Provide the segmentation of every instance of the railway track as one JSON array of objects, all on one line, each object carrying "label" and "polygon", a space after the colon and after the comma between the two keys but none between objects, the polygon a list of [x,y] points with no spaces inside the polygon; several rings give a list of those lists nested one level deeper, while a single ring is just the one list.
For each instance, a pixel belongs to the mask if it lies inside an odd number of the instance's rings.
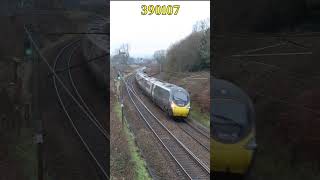
[{"label": "railway track", "polygon": [[[204,148],[204,151],[207,151],[205,152],[210,153],[210,139],[209,132],[204,129],[205,128],[195,127],[197,126],[190,122],[188,122],[192,119],[187,119],[181,122],[177,122],[177,126],[186,134],[191,137],[194,141],[202,147]],[[135,94],[138,94],[133,85],[133,82],[134,78],[130,78],[130,81],[131,87]]]},{"label": "railway track", "polygon": [[210,138],[210,129],[205,129],[207,128],[197,125],[196,125],[191,121],[195,121],[193,119],[189,118],[185,121],[185,122],[194,129],[196,130],[194,131],[197,131],[207,138],[211,139]]},{"label": "railway track", "polygon": [[143,120],[145,121],[148,126],[164,147],[181,169],[185,177],[189,179],[210,179],[210,169],[197,157],[179,140],[175,137],[147,107],[134,90],[132,86],[129,85],[130,81],[124,81],[125,87],[131,101]]},{"label": "railway track", "polygon": [[192,138],[197,142],[204,148],[209,152],[210,152],[210,137],[205,133],[194,126],[187,122],[188,120],[183,121],[185,122],[178,123],[179,128],[181,129]]},{"label": "railway track", "polygon": [[[72,71],[69,67],[68,71],[61,73],[58,75],[54,73],[54,77],[53,80],[54,86],[58,100],[73,129],[91,158],[96,166],[98,171],[98,174],[101,179],[109,179],[109,162],[107,161],[108,151],[107,144],[109,140],[109,136],[107,132],[102,125],[97,119],[80,94],[76,86],[75,81],[73,77]],[[56,71],[59,69],[64,69],[71,66],[71,63],[74,55],[80,44],[80,40],[77,40],[68,44],[62,48],[56,57],[53,67],[53,70]]]}]

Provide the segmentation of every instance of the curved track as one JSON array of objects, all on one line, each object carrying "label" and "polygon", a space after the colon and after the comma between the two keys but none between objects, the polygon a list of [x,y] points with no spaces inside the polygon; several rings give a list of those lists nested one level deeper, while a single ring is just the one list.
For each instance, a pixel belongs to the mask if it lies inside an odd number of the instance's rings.
[{"label": "curved track", "polygon": [[197,125],[196,125],[191,121],[195,121],[193,119],[189,118],[185,121],[191,128],[192,128],[196,131],[198,132],[207,138],[210,139],[210,129],[205,129],[207,128]]},{"label": "curved track", "polygon": [[[104,179],[109,179],[109,163],[107,160],[108,151],[107,144],[109,140],[109,136],[107,132],[100,123],[85,102],[81,96],[74,82],[71,70],[70,68],[68,72],[60,73],[58,76],[55,72],[53,80],[58,100],[64,112],[72,126],[74,131],[80,139],[86,150],[89,154],[93,161],[97,167],[99,176]],[[57,69],[63,69],[70,66],[73,56],[76,50],[79,46],[79,40],[65,45],[58,54],[54,63],[53,68],[56,72]]]},{"label": "curved track", "polygon": [[124,81],[126,90],[132,102],[142,118],[167,151],[178,165],[181,169],[187,178],[192,179],[210,179],[210,169],[202,162],[182,143],[165,127],[157,117],[153,114],[139,97],[132,87],[129,86],[129,82]]},{"label": "curved track", "polygon": [[180,128],[187,134],[191,137],[203,147],[208,151],[210,151],[210,137],[202,131],[195,127],[186,121],[189,121],[187,120],[183,121],[185,122],[179,123],[178,124],[179,128]]}]

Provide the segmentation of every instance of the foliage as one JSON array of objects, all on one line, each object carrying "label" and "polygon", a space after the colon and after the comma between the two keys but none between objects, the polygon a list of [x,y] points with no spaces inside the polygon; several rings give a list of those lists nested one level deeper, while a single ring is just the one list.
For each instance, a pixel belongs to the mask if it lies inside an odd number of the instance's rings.
[{"label": "foliage", "polygon": [[115,55],[111,57],[111,63],[114,64],[121,64],[126,65],[128,64],[129,56],[130,58],[129,49],[129,45],[127,44],[122,44],[119,48],[115,50]]},{"label": "foliage", "polygon": [[157,50],[159,51],[155,51],[153,57],[158,63],[161,63],[165,61],[166,55],[166,51],[164,50]]},{"label": "foliage", "polygon": [[198,107],[194,102],[192,105],[192,108],[189,115],[191,119],[192,119],[199,122],[201,124],[205,127],[210,128],[210,117],[209,113],[203,112],[201,111],[200,107]]},{"label": "foliage", "polygon": [[162,67],[165,62],[166,58],[166,51],[164,50],[157,50],[159,51],[155,51],[153,57],[158,63],[160,66],[160,71],[162,71]]},{"label": "foliage", "polygon": [[[134,177],[131,178],[135,179],[144,179],[148,180],[151,179],[151,178],[148,172],[146,163],[143,158],[142,158],[138,148],[135,142],[135,138],[133,133],[129,130],[128,124],[126,119],[124,119],[125,123],[124,124],[123,131],[121,131],[122,134],[120,135],[124,136],[127,142],[128,148],[127,146],[130,156],[130,161],[125,164],[130,163],[134,169]],[[117,102],[114,107],[114,112],[116,113],[118,121],[119,120],[120,121],[122,117],[121,112],[121,107],[119,102]],[[122,166],[125,166],[123,163]]]},{"label": "foliage", "polygon": [[172,45],[168,50],[166,55],[165,66],[165,70],[170,72],[197,71],[202,70],[209,69],[210,65],[210,26],[207,20],[202,20],[197,22],[193,27],[193,32],[188,36],[184,39]]}]

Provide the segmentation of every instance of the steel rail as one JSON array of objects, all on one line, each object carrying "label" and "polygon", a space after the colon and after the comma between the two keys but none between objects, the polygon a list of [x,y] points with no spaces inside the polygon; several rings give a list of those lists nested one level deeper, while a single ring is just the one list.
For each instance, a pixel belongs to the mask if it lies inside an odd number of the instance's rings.
[{"label": "steel rail", "polygon": [[[110,138],[107,132],[103,129],[92,119],[88,113],[79,102],[70,91],[65,85],[61,79],[55,72],[55,66],[53,69],[49,64],[49,69],[52,69],[52,73],[54,76],[54,80],[57,79],[64,89],[73,100],[86,115],[94,124],[108,140],[110,140]],[[64,51],[65,49],[69,47],[75,43],[80,41],[81,40],[77,40],[76,42],[71,43],[64,47],[63,48],[59,53],[57,57],[60,56],[60,52]],[[45,61],[46,63],[48,62],[46,61]]]},{"label": "steel rail", "polygon": [[[59,102],[61,105],[64,111],[72,126],[78,136],[85,147],[87,151],[95,162],[97,166],[98,166],[100,170],[107,179],[110,179],[107,173],[103,168],[102,166],[96,158],[89,146],[80,133],[78,129],[74,123],[69,113],[66,108],[65,104],[63,102],[57,86],[56,77],[53,78],[54,84],[54,85]],[[67,48],[73,45],[79,41],[75,41],[77,42],[73,42],[63,47],[57,56],[54,64],[53,69],[55,69],[57,63],[61,56]]]},{"label": "steel rail", "polygon": [[[102,129],[103,129],[105,133],[107,132],[104,128],[102,124],[101,124],[93,113],[92,111],[85,102],[79,92],[77,87],[76,86],[72,76],[71,69],[69,67],[75,51],[77,49],[75,48],[74,48],[71,53],[69,59],[68,57],[68,62],[67,67],[69,68],[68,72],[69,78],[72,86],[74,90],[74,91],[78,97],[86,110],[91,117],[92,120],[95,121],[96,124]],[[78,45],[77,47],[79,47]]]},{"label": "steel rail", "polygon": [[[206,151],[210,151],[210,145],[207,145],[211,143],[210,142],[209,140],[208,140],[209,142],[210,143],[206,144],[201,141],[198,135],[198,137],[197,137],[189,131],[185,129],[187,128],[182,126],[192,126],[188,124],[187,125],[183,124],[180,124],[179,122],[178,127],[181,129],[188,135],[204,148]],[[205,134],[199,131],[201,130],[198,130],[193,127],[190,127],[196,131],[195,133],[200,134],[200,136],[204,136],[207,140],[208,139],[210,138],[208,136],[204,135]],[[131,82],[131,87],[135,94],[138,94],[135,89],[132,83],[134,82]],[[140,97],[139,99],[141,100]],[[185,122],[187,122],[186,120]]]},{"label": "steel rail", "polygon": [[[173,154],[161,139],[159,136],[154,130],[151,126],[146,118],[137,106],[135,102],[129,92],[129,89],[127,85],[125,85],[129,96],[135,107],[139,113],[140,115],[144,120],[147,124],[148,126],[158,139],[165,148],[169,153],[171,156],[183,171],[188,178],[191,179],[193,178],[187,173],[187,172],[183,166],[181,164],[176,158]],[[133,93],[132,90],[131,92]]]},{"label": "steel rail", "polygon": [[200,161],[198,157],[197,157],[182,143],[163,125],[160,121],[146,106],[141,100],[135,92],[131,89],[126,81],[124,81],[125,86],[129,96],[135,107],[143,119],[147,124],[148,126],[156,136],[169,153],[181,168],[190,179],[195,178],[190,174],[193,172],[188,172],[182,163],[180,163],[176,156],[173,154],[169,148],[155,131],[153,127],[150,124],[150,123],[145,116],[138,107],[136,102],[133,99],[132,94],[144,108],[156,121],[155,122],[162,127],[169,136],[173,138],[174,142],[177,142],[178,144],[186,154],[187,155],[192,159],[194,163],[198,164],[199,168],[201,168],[208,177],[209,179],[210,174],[210,170],[204,163]]},{"label": "steel rail", "polygon": [[[210,150],[210,143],[209,139],[205,136],[204,136],[196,130],[187,124],[185,123],[182,124],[180,123],[179,122],[178,127],[181,129],[192,138],[197,142],[204,148],[209,152]],[[194,134],[196,133],[201,136],[208,140],[208,144],[201,141],[201,138],[198,136]],[[194,129],[193,130],[194,133],[190,132],[190,129]],[[189,126],[190,128],[188,128]]]},{"label": "steel rail", "polygon": [[[91,119],[88,113],[85,111],[81,105],[65,85],[61,79],[57,74],[55,71],[56,70],[52,67],[51,66],[45,57],[44,57],[39,48],[35,42],[32,38],[31,34],[30,33],[26,27],[25,28],[26,32],[31,42],[34,46],[36,50],[41,58],[45,63],[53,75],[55,79],[59,82],[68,94],[80,108],[88,117],[89,118]],[[99,128],[97,124],[93,122],[103,134],[109,141],[110,139],[110,137],[107,132],[104,132],[104,130],[100,128]],[[64,49],[72,45],[72,43],[71,43],[64,47]],[[81,40],[76,40],[79,41]]]},{"label": "steel rail", "polygon": [[[191,121],[189,120],[194,121],[193,119],[189,117],[185,122],[192,128],[196,130],[196,131],[200,133],[207,138],[210,139],[210,135],[207,135],[211,133],[209,132],[208,132],[205,130],[200,130],[205,127],[198,128],[200,127],[195,127],[192,123],[188,122]],[[210,132],[210,129],[209,130]]]}]

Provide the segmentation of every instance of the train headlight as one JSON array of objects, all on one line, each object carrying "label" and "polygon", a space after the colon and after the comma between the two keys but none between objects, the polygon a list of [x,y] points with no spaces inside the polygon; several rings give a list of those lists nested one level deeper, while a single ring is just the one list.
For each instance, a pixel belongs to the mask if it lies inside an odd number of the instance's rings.
[{"label": "train headlight", "polygon": [[255,150],[257,147],[256,140],[254,137],[250,139],[246,145],[245,148],[249,150]]},{"label": "train headlight", "polygon": [[176,106],[172,101],[171,106],[171,107],[173,110]]}]

